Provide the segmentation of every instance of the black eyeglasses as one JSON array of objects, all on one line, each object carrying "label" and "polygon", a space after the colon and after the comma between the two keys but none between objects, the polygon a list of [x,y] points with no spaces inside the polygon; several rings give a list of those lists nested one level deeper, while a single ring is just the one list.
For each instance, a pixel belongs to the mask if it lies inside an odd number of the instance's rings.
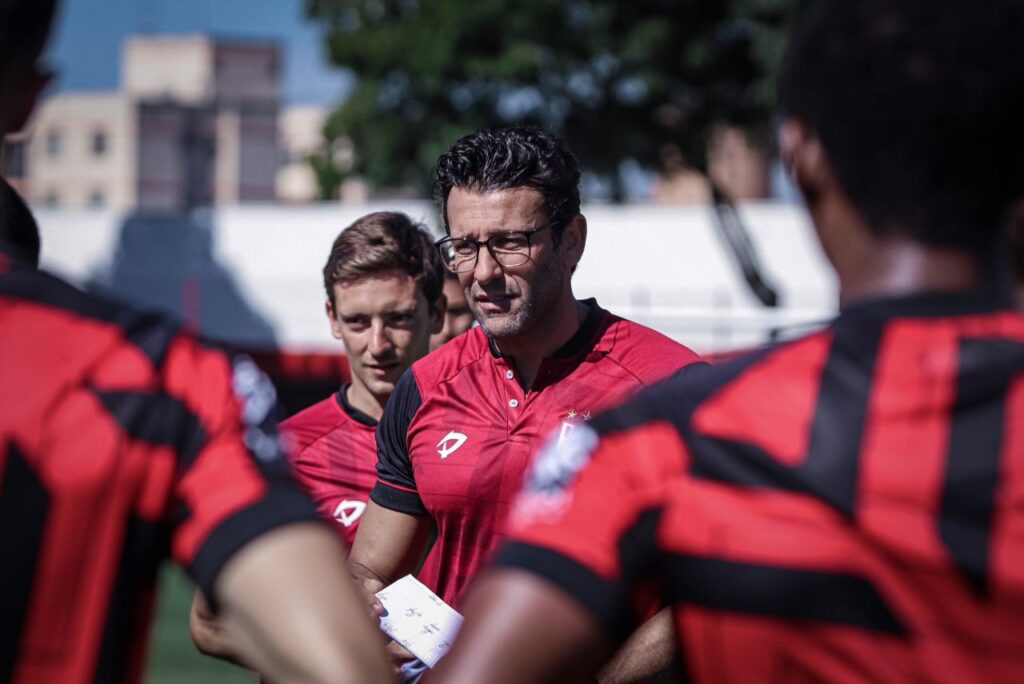
[{"label": "black eyeglasses", "polygon": [[480,246],[486,246],[493,258],[503,267],[514,267],[528,262],[532,235],[553,225],[549,224],[529,231],[514,231],[493,235],[485,240],[447,236],[435,242],[446,268],[455,273],[464,273],[472,271],[476,267]]}]

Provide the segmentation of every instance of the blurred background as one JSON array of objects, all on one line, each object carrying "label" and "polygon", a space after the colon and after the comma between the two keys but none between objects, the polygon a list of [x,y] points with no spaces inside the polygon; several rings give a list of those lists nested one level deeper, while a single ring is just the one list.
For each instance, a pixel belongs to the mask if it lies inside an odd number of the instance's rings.
[{"label": "blurred background", "polygon": [[[273,377],[290,412],[334,391],[348,367],[324,320],[320,271],[335,235],[360,215],[385,208],[405,211],[438,232],[439,220],[428,196],[435,160],[456,138],[483,127],[537,123],[564,136],[584,168],[583,198],[590,229],[587,251],[573,281],[575,292],[716,358],[805,331],[826,321],[836,310],[836,285],[774,150],[773,81],[788,25],[801,0],[526,0],[514,4],[492,0],[66,0],[47,55],[56,79],[26,129],[8,140],[1,173],[32,203],[43,234],[42,265],[82,286],[175,315],[202,333],[250,352]],[[154,633],[150,682],[251,681],[240,670],[198,656],[187,637],[188,580],[171,569],[165,577],[160,621]]]}]

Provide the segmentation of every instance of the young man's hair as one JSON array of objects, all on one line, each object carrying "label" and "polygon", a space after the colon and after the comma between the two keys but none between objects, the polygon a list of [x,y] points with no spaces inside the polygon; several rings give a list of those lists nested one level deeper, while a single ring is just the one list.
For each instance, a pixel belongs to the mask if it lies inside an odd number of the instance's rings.
[{"label": "young man's hair", "polygon": [[10,185],[6,180],[0,178],[0,240],[17,249],[21,258],[33,265],[37,265],[40,252],[40,239],[38,227],[32,214],[22,198]]},{"label": "young man's hair", "polygon": [[423,226],[414,222],[406,214],[395,212],[375,212],[362,217],[341,232],[335,240],[323,272],[324,284],[328,299],[335,306],[334,285],[354,283],[388,271],[398,270],[407,274],[416,280],[428,303],[433,306],[442,294],[445,268],[429,234]]},{"label": "young man's hair", "polygon": [[[453,187],[478,193],[517,188],[532,188],[543,196],[546,213],[557,241],[565,227],[580,211],[580,173],[577,160],[561,138],[535,127],[517,127],[497,130],[482,130],[459,139],[438,161],[434,189],[434,198],[439,206],[445,231],[449,232],[446,202]],[[509,226],[509,229],[521,229],[523,226]]]},{"label": "young man's hair", "polygon": [[1024,4],[1021,0],[993,0],[984,3],[940,2],[933,0],[816,0],[796,23],[780,75],[779,100],[783,115],[803,121],[820,139],[836,179],[877,235],[897,234],[928,245],[990,252],[1000,239],[1000,225],[1010,204],[1024,191]]}]

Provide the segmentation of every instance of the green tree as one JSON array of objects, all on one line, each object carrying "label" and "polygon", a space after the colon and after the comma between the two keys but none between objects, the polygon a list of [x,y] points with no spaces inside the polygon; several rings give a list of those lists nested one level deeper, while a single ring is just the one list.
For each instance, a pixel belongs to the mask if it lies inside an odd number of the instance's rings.
[{"label": "green tree", "polygon": [[586,169],[609,182],[616,197],[621,198],[621,163],[629,158],[647,169],[658,169],[669,152],[702,170],[712,126],[723,123],[764,131],[772,108],[772,72],[781,52],[782,34],[799,0],[532,0],[516,3],[501,0],[307,0],[308,16],[326,25],[330,57],[334,64],[353,69],[359,80],[353,92],[326,124],[329,137],[345,136],[352,141],[356,155],[353,171],[375,186],[428,188],[436,158],[459,136],[482,127],[537,123],[564,136]]}]

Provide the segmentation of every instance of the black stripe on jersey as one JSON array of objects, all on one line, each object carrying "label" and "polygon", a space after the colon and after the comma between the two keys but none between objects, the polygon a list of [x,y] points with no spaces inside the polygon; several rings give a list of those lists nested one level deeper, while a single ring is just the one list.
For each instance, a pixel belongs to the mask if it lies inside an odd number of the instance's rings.
[{"label": "black stripe on jersey", "polygon": [[168,540],[165,528],[161,525],[132,516],[127,522],[122,554],[109,603],[109,608],[103,632],[94,681],[98,683],[107,682],[130,681],[129,674],[124,668],[136,665],[132,657],[133,651],[141,646],[136,641],[147,632],[150,603],[144,599],[154,590],[155,577],[159,559],[167,556]]},{"label": "black stripe on jersey", "polygon": [[1005,401],[1011,379],[1024,370],[1024,346],[1004,339],[967,339],[960,342],[958,361],[958,374],[955,404],[952,414],[946,473],[939,516],[940,536],[978,597],[988,596],[988,566],[991,530],[1005,429],[1006,411]]},{"label": "black stripe on jersey", "polygon": [[199,420],[181,401],[161,392],[113,391],[92,390],[126,433],[132,438],[150,444],[168,446],[178,450],[181,466],[186,469],[199,454],[207,439],[206,432]]},{"label": "black stripe on jersey", "polygon": [[635,618],[630,609],[630,591],[652,577],[657,557],[656,532],[662,511],[658,509],[645,511],[619,541],[619,557],[622,563],[621,574],[614,580],[605,579],[586,566],[554,550],[522,542],[511,542],[500,549],[494,561],[495,566],[523,569],[543,578],[558,587],[593,613],[608,636],[617,644],[622,642],[636,629]]},{"label": "black stripe on jersey", "polygon": [[417,487],[408,448],[408,431],[414,417],[422,405],[422,399],[414,373],[410,367],[401,377],[387,403],[376,431],[376,439],[378,455],[377,474],[381,482],[395,485],[395,487],[384,487],[378,484],[371,494],[371,498],[381,506],[415,514],[427,512],[415,491]]},{"label": "black stripe on jersey", "polygon": [[16,445],[11,443],[6,446],[5,468],[0,478],[0,557],[3,561],[3,579],[0,583],[0,682],[11,682],[33,587],[36,568],[39,560],[51,497],[40,479]]},{"label": "black stripe on jersey", "polygon": [[418,493],[414,491],[408,491],[394,487],[382,482],[377,482],[371,491],[369,497],[373,502],[385,508],[406,514],[419,516],[428,515],[429,513]]},{"label": "black stripe on jersey", "polygon": [[695,435],[686,440],[693,456],[690,473],[693,477],[742,487],[757,488],[769,487],[777,490],[793,492],[809,492],[807,484],[799,475],[798,471],[788,466],[757,446],[725,439]]},{"label": "black stripe on jersey", "polygon": [[806,457],[796,470],[800,478],[813,493],[846,515],[852,515],[855,503],[855,494],[859,468],[862,436],[870,398],[871,382],[883,332],[882,321],[875,319],[860,320],[855,317],[842,317],[834,324],[834,337],[821,379]]},{"label": "black stripe on jersey", "polygon": [[0,281],[0,295],[9,295],[67,311],[81,317],[113,325],[122,329],[124,338],[139,348],[156,367],[161,366],[172,341],[180,332],[180,326],[161,314],[137,312],[129,307],[94,294],[87,294],[48,274],[39,271],[28,270],[6,275]]},{"label": "black stripe on jersey", "polygon": [[856,627],[878,633],[907,636],[906,629],[869,581],[857,575],[743,563],[670,553],[666,561],[672,603],[695,605],[718,611],[770,617],[783,620],[811,621]]},{"label": "black stripe on jersey", "polygon": [[270,488],[262,499],[226,518],[208,535],[187,570],[215,607],[214,584],[223,566],[235,553],[252,540],[276,528],[293,523],[311,521],[324,524],[311,501],[296,485],[286,481],[270,482]]}]

